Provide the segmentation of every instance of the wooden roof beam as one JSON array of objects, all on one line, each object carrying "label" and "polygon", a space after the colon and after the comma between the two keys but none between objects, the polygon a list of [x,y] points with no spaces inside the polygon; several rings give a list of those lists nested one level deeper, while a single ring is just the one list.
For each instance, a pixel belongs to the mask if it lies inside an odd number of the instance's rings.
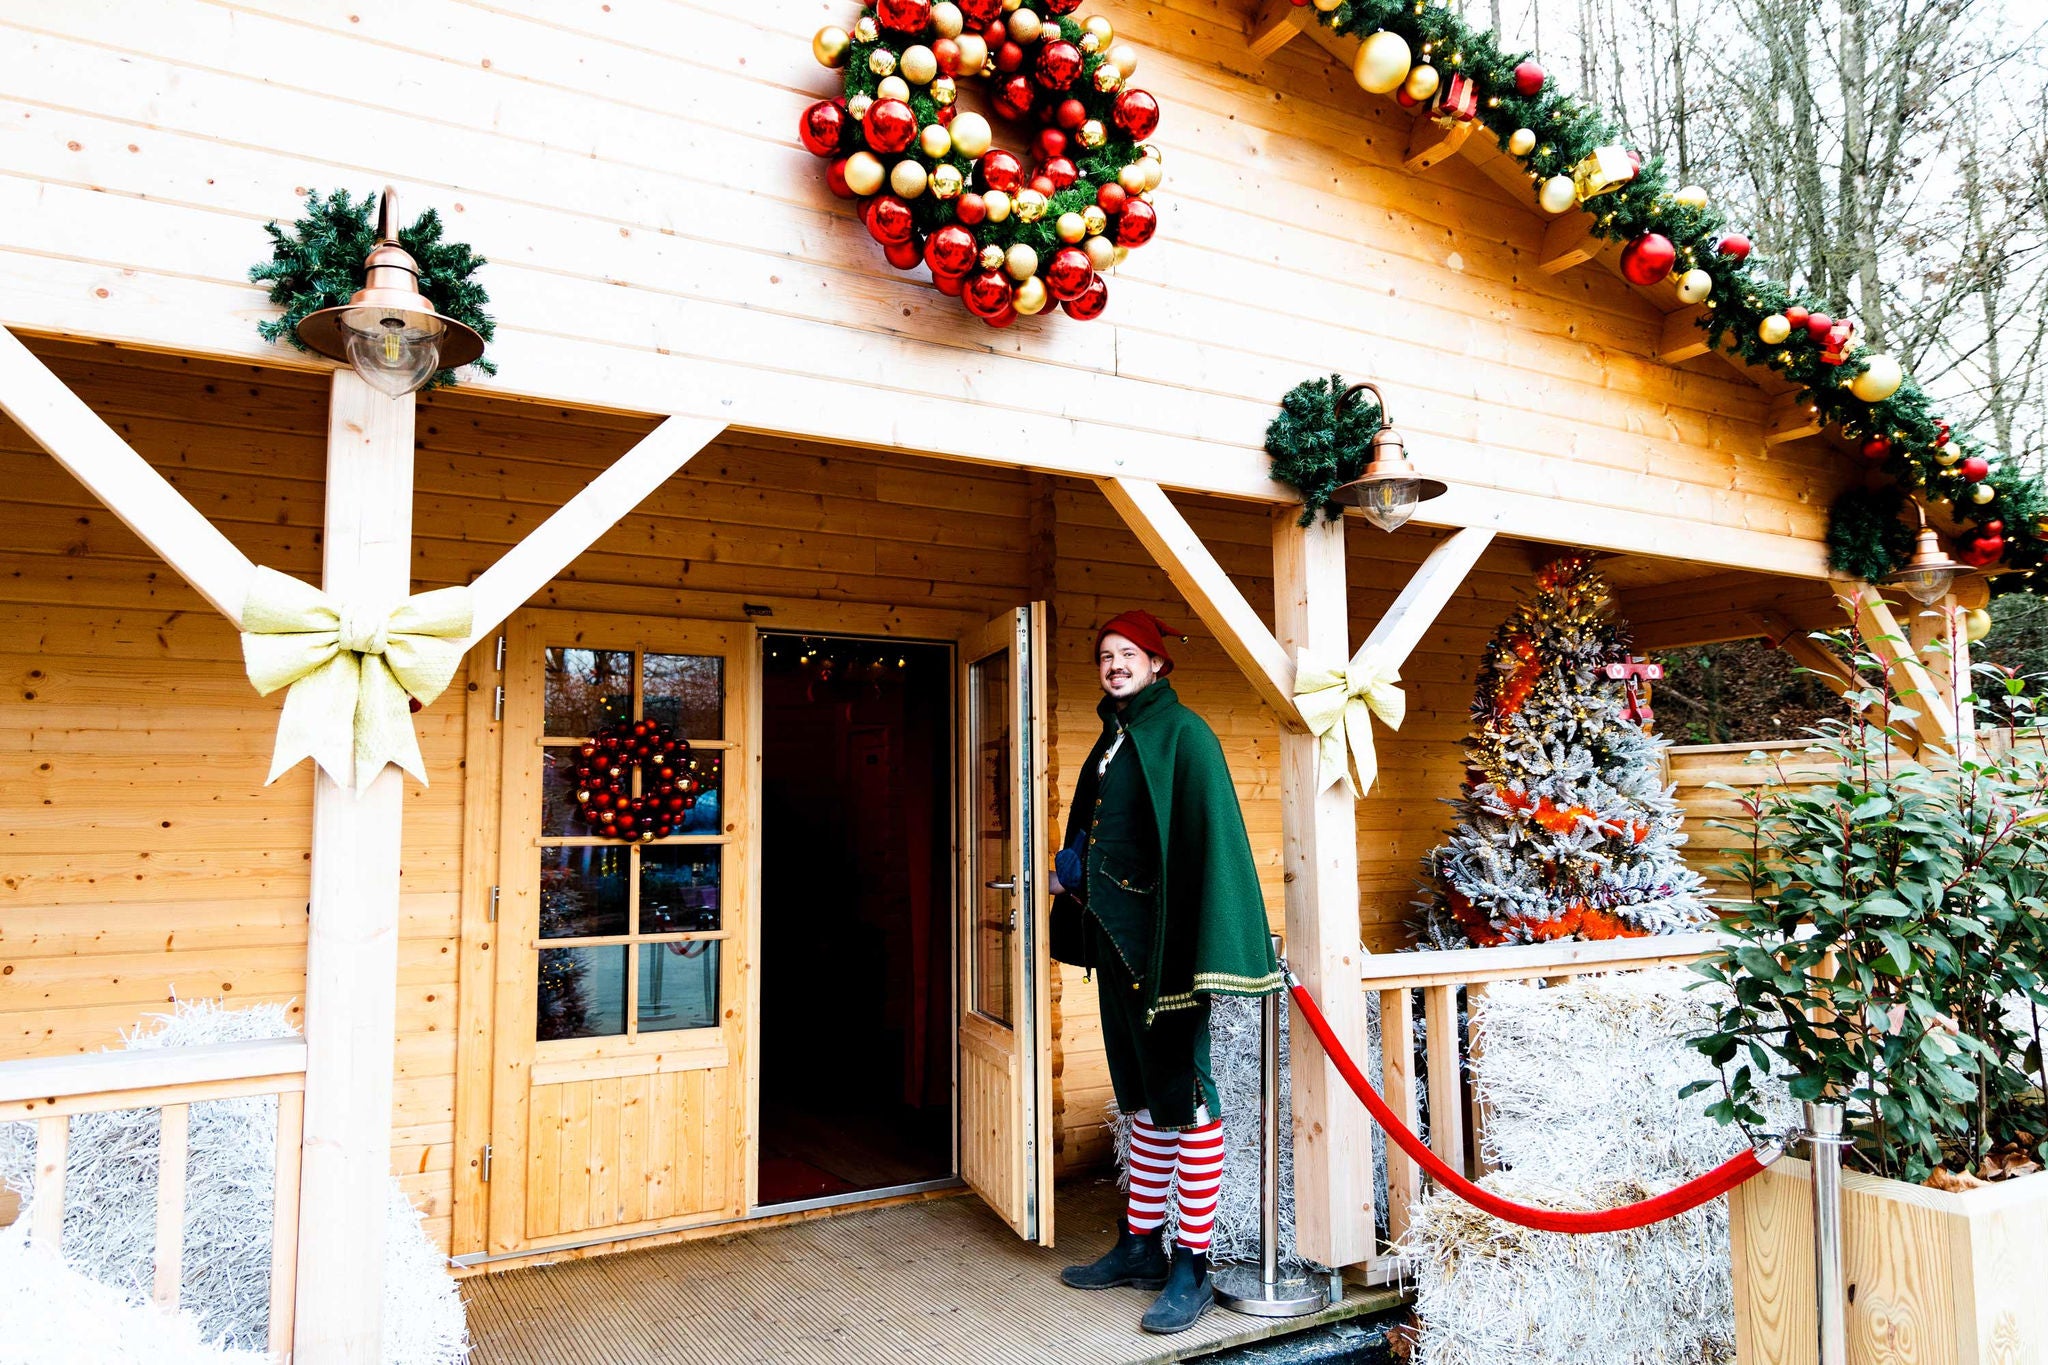
[{"label": "wooden roof beam", "polygon": [[1472,135],[1477,121],[1461,120],[1446,125],[1426,114],[1416,119],[1403,165],[1411,172],[1421,172],[1441,163],[1458,153]]},{"label": "wooden roof beam", "polygon": [[1551,221],[1546,228],[1538,260],[1538,268],[1545,274],[1558,274],[1594,258],[1599,252],[1602,240],[1592,235],[1593,218],[1585,213],[1567,213]]},{"label": "wooden roof beam", "polygon": [[1457,531],[1433,547],[1352,658],[1355,665],[1371,660],[1397,670],[1419,644],[1495,537],[1495,532],[1486,528],[1468,528]]},{"label": "wooden roof beam", "polygon": [[1656,358],[1667,364],[1675,364],[1707,353],[1712,349],[1706,333],[1696,323],[1706,315],[1706,304],[1696,304],[1668,313],[1664,319]]},{"label": "wooden roof beam", "polygon": [[1263,0],[1252,13],[1247,30],[1248,45],[1255,59],[1264,61],[1301,34],[1302,30],[1295,22],[1293,16],[1298,8],[1289,0]]},{"label": "wooden roof beam", "polygon": [[1773,401],[1767,412],[1764,427],[1764,439],[1767,445],[1777,445],[1819,434],[1825,426],[1812,400],[1801,391],[1782,395]]}]

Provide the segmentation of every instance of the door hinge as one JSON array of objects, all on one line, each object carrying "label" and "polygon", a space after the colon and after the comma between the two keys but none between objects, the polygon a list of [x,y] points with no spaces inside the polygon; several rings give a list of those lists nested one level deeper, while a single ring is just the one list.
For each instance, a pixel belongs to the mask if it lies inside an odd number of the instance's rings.
[{"label": "door hinge", "polygon": [[486,1183],[490,1182],[493,1154],[493,1146],[488,1143],[483,1147],[481,1167],[481,1180]]},{"label": "door hinge", "polygon": [[502,721],[505,698],[505,687],[501,684],[496,686],[494,696],[494,721]]},{"label": "door hinge", "polygon": [[496,639],[494,668],[498,671],[502,671],[504,667],[506,647],[506,637],[501,633]]},{"label": "door hinge", "polygon": [[500,887],[494,884],[490,890],[488,913],[488,922],[495,923],[498,918],[500,895]]}]

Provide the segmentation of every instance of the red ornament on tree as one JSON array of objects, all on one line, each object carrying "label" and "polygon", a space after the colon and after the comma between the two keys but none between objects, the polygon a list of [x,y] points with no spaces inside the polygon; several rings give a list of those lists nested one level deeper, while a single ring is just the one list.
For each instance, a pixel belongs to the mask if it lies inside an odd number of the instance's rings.
[{"label": "red ornament on tree", "polygon": [[857,197],[845,178],[846,159],[842,157],[835,159],[828,164],[826,173],[828,187],[835,196],[846,199]]},{"label": "red ornament on tree", "polygon": [[1961,461],[1957,468],[1963,478],[1972,483],[1981,482],[1989,476],[1989,462],[1981,456],[1970,456]]},{"label": "red ornament on tree", "polygon": [[1809,315],[1805,325],[1810,337],[1817,341],[1827,337],[1835,325],[1834,318],[1824,313],[1814,313]]},{"label": "red ornament on tree", "polygon": [[1062,301],[1060,306],[1068,316],[1078,321],[1094,320],[1106,309],[1108,298],[1107,283],[1098,275],[1091,278],[1086,288],[1075,298]]},{"label": "red ornament on tree", "polygon": [[1115,231],[1117,244],[1127,247],[1138,247],[1149,241],[1156,231],[1157,215],[1151,204],[1141,199],[1129,199],[1118,218]]},{"label": "red ornament on tree", "polygon": [[998,271],[986,270],[974,273],[968,277],[962,291],[962,300],[966,307],[978,317],[989,319],[1012,307],[1014,292],[1010,282]]},{"label": "red ornament on tree", "polygon": [[1134,141],[1143,141],[1151,137],[1156,130],[1160,117],[1160,109],[1157,99],[1150,92],[1140,88],[1126,88],[1119,95],[1114,106],[1113,119],[1115,125]]},{"label": "red ornament on tree", "polygon": [[1892,450],[1892,442],[1888,437],[1876,436],[1865,441],[1860,449],[1863,458],[1874,463],[1882,461],[1889,457]]},{"label": "red ornament on tree", "polygon": [[1066,157],[1060,156],[1048,160],[1041,169],[1041,174],[1053,187],[1052,193],[1072,186],[1078,177],[1078,172],[1073,162]]},{"label": "red ornament on tree", "polygon": [[1810,315],[1807,309],[1798,305],[1792,305],[1785,308],[1782,315],[1793,328],[1800,328],[1805,326]]},{"label": "red ornament on tree", "polygon": [[1083,0],[1040,0],[1036,7],[1048,14],[1056,17],[1068,15],[1079,8]]},{"label": "red ornament on tree", "polygon": [[1631,283],[1640,286],[1654,285],[1670,275],[1676,261],[1676,249],[1670,238],[1658,233],[1647,233],[1630,242],[1623,250],[1620,266],[1623,276]]},{"label": "red ornament on tree", "polygon": [[821,100],[807,107],[800,121],[800,138],[804,147],[813,154],[822,157],[835,157],[844,144],[847,125],[851,121],[843,104],[835,100]]},{"label": "red ornament on tree", "polygon": [[994,148],[985,153],[977,163],[978,177],[984,189],[1014,195],[1022,183],[1023,171],[1022,164],[1015,154],[1000,148]]},{"label": "red ornament on tree", "polygon": [[907,203],[893,195],[880,195],[870,201],[866,211],[868,228],[878,242],[888,245],[909,241],[914,231],[914,217]]},{"label": "red ornament on tree", "polygon": [[1752,245],[1751,240],[1741,234],[1727,234],[1720,238],[1717,245],[1717,250],[1719,254],[1739,262],[1746,260],[1751,253]]},{"label": "red ornament on tree", "polygon": [[1002,11],[1002,0],[957,0],[957,6],[968,24],[978,28],[984,27],[999,16]]},{"label": "red ornament on tree", "polygon": [[914,237],[904,241],[884,244],[884,255],[889,264],[900,270],[909,270],[914,268],[922,261],[923,257],[919,244]]},{"label": "red ornament on tree", "polygon": [[1108,214],[1113,215],[1121,212],[1127,203],[1127,193],[1119,183],[1110,180],[1099,187],[1097,193],[1097,204]]},{"label": "red ornament on tree", "polygon": [[925,248],[925,261],[936,276],[941,274],[963,276],[976,265],[979,249],[974,234],[965,227],[956,223],[942,226],[930,235]]},{"label": "red ornament on tree", "polygon": [[1054,299],[1064,302],[1078,297],[1086,288],[1093,274],[1086,252],[1078,246],[1063,246],[1053,253],[1044,275],[1047,290]]},{"label": "red ornament on tree", "polygon": [[1026,55],[1021,45],[1013,41],[1004,40],[993,47],[993,57],[997,70],[1005,74],[1016,73],[1023,65]]},{"label": "red ornament on tree", "polygon": [[1070,97],[1059,101],[1053,112],[1053,121],[1061,128],[1070,132],[1080,129],[1088,118],[1087,108],[1080,99]]},{"label": "red ornament on tree", "polygon": [[1075,44],[1060,38],[1042,44],[1035,67],[1035,71],[1039,84],[1051,91],[1062,91],[1071,87],[1081,74],[1083,59],[1081,51]]},{"label": "red ornament on tree", "polygon": [[994,101],[997,111],[1005,117],[1022,121],[1029,115],[1034,95],[1034,88],[1030,77],[1022,74],[1014,74],[999,85]]},{"label": "red ornament on tree", "polygon": [[1532,97],[1541,92],[1546,80],[1546,74],[1543,67],[1534,60],[1524,60],[1514,68],[1514,80],[1517,93],[1524,97]]},{"label": "red ornament on tree", "polygon": [[1036,138],[1035,149],[1038,160],[1047,161],[1066,155],[1069,140],[1066,133],[1055,127],[1040,128]]},{"label": "red ornament on tree", "polygon": [[861,126],[869,149],[886,154],[896,154],[906,150],[917,135],[917,120],[909,105],[902,100],[887,99],[877,101],[871,105]]},{"label": "red ornament on tree", "polygon": [[875,0],[875,20],[881,28],[892,32],[910,35],[921,35],[930,23],[933,0]]}]

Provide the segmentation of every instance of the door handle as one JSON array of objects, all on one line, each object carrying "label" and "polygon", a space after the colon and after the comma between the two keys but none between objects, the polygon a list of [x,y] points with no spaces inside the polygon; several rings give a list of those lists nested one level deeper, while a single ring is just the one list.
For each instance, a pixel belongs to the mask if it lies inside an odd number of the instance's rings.
[{"label": "door handle", "polygon": [[1016,879],[1013,877],[1005,879],[985,881],[985,888],[1013,892],[1017,889]]}]

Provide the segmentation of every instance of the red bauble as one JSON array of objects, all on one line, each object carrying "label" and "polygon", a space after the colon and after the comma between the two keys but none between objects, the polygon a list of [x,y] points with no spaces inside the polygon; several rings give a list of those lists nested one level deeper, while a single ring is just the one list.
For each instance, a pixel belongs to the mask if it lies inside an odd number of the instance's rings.
[{"label": "red bauble", "polygon": [[1001,17],[989,22],[981,34],[992,53],[1008,39],[1007,22]]},{"label": "red bauble", "polygon": [[1151,239],[1157,227],[1156,212],[1150,203],[1141,199],[1129,199],[1118,218],[1115,231],[1117,244],[1127,247],[1140,247]]},{"label": "red bauble", "polygon": [[1044,279],[1047,290],[1054,299],[1064,302],[1078,297],[1084,292],[1094,274],[1085,250],[1077,246],[1063,246],[1054,252],[1044,272]]},{"label": "red bauble", "polygon": [[2002,519],[1993,519],[1983,523],[1980,529],[1982,534],[1986,536],[1997,536],[2002,535],[2003,525]]},{"label": "red bauble", "polygon": [[1035,74],[1040,85],[1051,91],[1062,91],[1071,87],[1081,74],[1083,62],[1081,50],[1074,44],[1061,37],[1041,44],[1035,67]]},{"label": "red bauble", "polygon": [[821,100],[805,108],[800,121],[800,138],[806,150],[820,157],[836,156],[844,144],[847,126],[851,121],[843,104],[833,100]]},{"label": "red bauble", "polygon": [[1671,273],[1677,258],[1676,248],[1669,238],[1659,233],[1646,233],[1630,242],[1623,250],[1620,263],[1621,274],[1631,283],[1640,286],[1656,285]]},{"label": "red bauble", "polygon": [[911,270],[922,262],[923,256],[919,245],[914,237],[905,241],[884,244],[884,256],[891,265],[900,270]]},{"label": "red bauble", "polygon": [[1125,206],[1128,198],[1127,193],[1120,184],[1114,181],[1107,181],[1097,188],[1097,203],[1106,213],[1113,215],[1121,212]]},{"label": "red bauble", "polygon": [[1074,299],[1062,301],[1061,308],[1070,317],[1078,321],[1086,321],[1099,317],[1106,308],[1108,299],[1108,289],[1105,281],[1098,275],[1092,277],[1086,289]]},{"label": "red bauble", "polygon": [[1746,260],[1752,251],[1752,242],[1743,234],[1727,234],[1720,238],[1717,245],[1717,251],[1721,255],[1737,261]]},{"label": "red bauble", "polygon": [[914,218],[908,203],[893,195],[880,195],[870,201],[866,211],[869,230],[876,240],[886,245],[908,242],[914,233]]},{"label": "red bauble", "polygon": [[962,275],[950,275],[934,272],[933,279],[936,288],[943,294],[953,297],[961,297],[966,277]]},{"label": "red bauble", "polygon": [[979,247],[973,232],[955,222],[934,230],[927,242],[924,255],[925,260],[935,275],[946,274],[963,276],[975,265],[979,252]]},{"label": "red bauble", "polygon": [[1160,109],[1157,98],[1142,88],[1126,87],[1118,96],[1113,107],[1112,119],[1116,126],[1135,141],[1142,141],[1152,136],[1159,123]]},{"label": "red bauble", "polygon": [[1068,138],[1066,133],[1055,127],[1044,127],[1039,130],[1035,142],[1035,150],[1038,160],[1045,161],[1064,156],[1067,152]]},{"label": "red bauble", "polygon": [[1055,193],[1057,188],[1050,176],[1041,171],[1032,177],[1029,187],[1040,194],[1049,198]]},{"label": "red bauble", "polygon": [[937,67],[941,73],[950,76],[960,74],[960,50],[957,40],[952,38],[938,38],[931,45]]},{"label": "red bauble", "polygon": [[1073,162],[1064,156],[1056,156],[1045,162],[1040,169],[1041,174],[1052,184],[1055,192],[1070,187],[1078,179],[1078,172]]},{"label": "red bauble", "polygon": [[1865,441],[1861,448],[1862,457],[1874,463],[1886,459],[1891,453],[1892,443],[1888,437],[1878,436]]},{"label": "red bauble", "polygon": [[1958,473],[1967,481],[1973,483],[1983,482],[1989,475],[1989,465],[1987,460],[1980,456],[1970,456],[1961,461],[1957,467]]},{"label": "red bauble", "polygon": [[921,35],[930,23],[933,0],[875,0],[874,10],[877,23],[883,30],[909,35]]},{"label": "red bauble", "polygon": [[982,156],[975,165],[983,189],[1014,195],[1022,183],[1023,166],[1015,154],[1001,148],[992,148]]},{"label": "red bauble", "polygon": [[845,157],[835,159],[828,164],[826,173],[828,186],[832,193],[838,197],[848,199],[857,197],[845,180]]},{"label": "red bauble", "polygon": [[993,50],[995,64],[999,72],[1008,73],[1017,72],[1023,65],[1025,58],[1024,49],[1014,41],[1005,40]]},{"label": "red bauble", "polygon": [[1541,65],[1533,60],[1524,60],[1515,67],[1513,75],[1517,93],[1524,97],[1532,97],[1541,92],[1546,80],[1546,73]]},{"label": "red bauble", "polygon": [[955,212],[957,222],[971,226],[978,224],[985,220],[987,213],[986,201],[981,194],[970,191],[960,195],[956,203]]},{"label": "red bauble", "polygon": [[987,319],[1011,308],[1015,292],[1007,278],[1000,271],[984,270],[970,275],[964,285],[961,297],[967,309],[978,317]]},{"label": "red bauble", "polygon": [[1002,0],[957,0],[958,6],[967,24],[977,28],[983,27],[998,18],[1002,11]]},{"label": "red bauble", "polygon": [[1825,313],[1812,313],[1807,319],[1806,328],[1810,336],[1817,341],[1827,339],[1835,324],[1834,319]]},{"label": "red bauble", "polygon": [[877,101],[871,105],[861,125],[868,148],[880,153],[893,154],[905,151],[917,135],[917,120],[909,105],[902,100],[887,99]]},{"label": "red bauble", "polygon": [[999,85],[994,101],[998,113],[1010,119],[1021,120],[1029,115],[1035,90],[1029,77],[1022,74],[1015,74]]},{"label": "red bauble", "polygon": [[1089,119],[1086,107],[1080,99],[1070,97],[1060,101],[1053,111],[1053,121],[1061,128],[1070,132],[1078,129]]},{"label": "red bauble", "polygon": [[1014,306],[1006,305],[997,312],[983,316],[982,320],[989,326],[993,328],[1007,328],[1017,321],[1019,314],[1015,311]]},{"label": "red bauble", "polygon": [[1082,0],[1045,0],[1035,6],[1048,15],[1056,17],[1068,15],[1080,7]]},{"label": "red bauble", "polygon": [[1807,309],[1796,304],[1783,309],[1783,315],[1793,328],[1801,328],[1805,326],[1810,315]]}]

